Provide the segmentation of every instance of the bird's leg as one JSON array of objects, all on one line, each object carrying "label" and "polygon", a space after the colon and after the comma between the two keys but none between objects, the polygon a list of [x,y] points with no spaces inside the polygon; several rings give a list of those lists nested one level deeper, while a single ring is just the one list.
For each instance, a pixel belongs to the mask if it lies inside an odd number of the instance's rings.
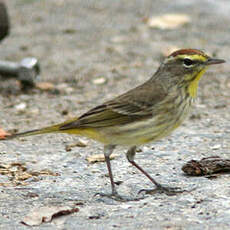
[{"label": "bird's leg", "polygon": [[186,190],[180,190],[180,188],[175,188],[165,187],[160,184],[154,179],[142,168],[134,161],[135,153],[136,155],[136,146],[133,146],[127,151],[126,156],[129,162],[145,175],[156,187],[155,189],[143,189],[138,192],[145,192],[151,194],[158,192],[164,193],[168,195],[173,195],[177,193],[181,193],[185,191]]},{"label": "bird's leg", "polygon": [[112,171],[110,160],[110,156],[115,148],[115,145],[108,145],[104,147],[104,154],[107,167],[109,174],[111,185],[112,192],[112,196],[114,196],[118,194],[116,190],[114,181]]},{"label": "bird's leg", "polygon": [[104,153],[105,159],[109,174],[111,185],[112,192],[111,194],[101,193],[97,193],[94,195],[99,195],[103,197],[106,197],[111,198],[115,200],[122,201],[136,201],[141,199],[139,198],[133,198],[121,197],[118,193],[116,189],[113,177],[111,165],[110,160],[110,156],[115,148],[117,146],[113,145],[107,145],[105,146],[104,147]]},{"label": "bird's leg", "polygon": [[110,179],[112,192],[111,194],[100,193],[96,193],[96,195],[104,196],[107,197],[111,198],[118,199],[120,200],[121,198],[118,194],[116,190],[116,189],[113,177],[111,165],[110,160],[110,156],[115,148],[117,146],[113,145],[105,145],[104,148],[104,154],[107,167]]}]

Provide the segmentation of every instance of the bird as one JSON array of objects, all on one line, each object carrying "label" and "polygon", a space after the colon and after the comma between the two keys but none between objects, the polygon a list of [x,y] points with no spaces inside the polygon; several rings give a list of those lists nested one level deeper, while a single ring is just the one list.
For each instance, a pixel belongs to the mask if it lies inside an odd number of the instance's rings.
[{"label": "bird", "polygon": [[159,191],[169,195],[184,191],[177,188],[167,187],[159,183],[135,161],[136,150],[138,146],[159,140],[167,136],[174,130],[181,125],[188,115],[191,109],[193,103],[197,96],[198,85],[201,78],[210,65],[225,63],[225,60],[211,57],[202,51],[197,49],[180,49],[172,53],[164,59],[155,73],[147,81],[123,94],[116,97],[95,107],[78,117],[52,126],[14,134],[5,137],[5,140],[10,140],[17,137],[24,137],[34,135],[52,133],[64,133],[73,134],[90,138],[104,144],[104,156],[107,167],[111,185],[111,193],[98,193],[99,195],[109,197],[120,200],[125,200],[117,191],[115,184],[110,161],[110,157],[116,146],[122,146],[128,149],[126,153],[127,160],[142,173],[156,186],[148,191]]}]

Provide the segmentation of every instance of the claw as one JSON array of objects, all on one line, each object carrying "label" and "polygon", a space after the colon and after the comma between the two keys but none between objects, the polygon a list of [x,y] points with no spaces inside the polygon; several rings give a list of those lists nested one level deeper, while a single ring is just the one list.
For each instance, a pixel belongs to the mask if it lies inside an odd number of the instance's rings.
[{"label": "claw", "polygon": [[121,196],[117,193],[112,193],[108,194],[104,193],[97,193],[93,196],[98,196],[105,197],[118,201],[123,202],[134,201],[138,201],[142,199],[144,199],[144,197],[135,198],[123,197]]},{"label": "claw", "polygon": [[190,192],[196,189],[194,188],[190,190],[185,190],[178,187],[166,187],[159,185],[161,186],[159,186],[154,189],[142,189],[137,193],[139,194],[143,192],[147,193],[145,194],[150,194],[152,195],[158,193],[163,193],[169,196],[171,196],[186,192]]}]

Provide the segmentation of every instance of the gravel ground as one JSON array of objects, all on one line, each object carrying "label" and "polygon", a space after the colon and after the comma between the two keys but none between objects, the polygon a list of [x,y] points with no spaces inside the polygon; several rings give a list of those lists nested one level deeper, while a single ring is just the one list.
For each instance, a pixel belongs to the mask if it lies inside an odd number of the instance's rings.
[{"label": "gravel ground", "polygon": [[[7,2],[12,26],[11,35],[0,44],[0,59],[17,61],[27,56],[36,56],[41,63],[42,73],[38,82],[51,82],[50,90],[32,89],[26,92],[21,91],[20,86],[16,80],[5,81],[1,78],[0,91],[0,126],[7,130],[26,130],[56,123],[81,114],[89,108],[98,104],[135,86],[149,78],[157,68],[165,53],[173,47],[188,47],[202,49],[210,54],[226,60],[226,64],[212,67],[201,81],[198,100],[190,117],[173,135],[159,142],[143,146],[137,156],[137,162],[161,183],[188,189],[197,188],[193,191],[173,196],[168,196],[163,194],[147,195],[142,200],[123,203],[106,198],[94,197],[95,192],[110,192],[110,185],[105,163],[90,164],[85,160],[88,156],[101,153],[103,147],[99,144],[87,139],[87,146],[66,151],[65,145],[78,141],[78,138],[66,135],[54,135],[38,136],[12,141],[0,143],[0,168],[13,162],[18,163],[10,174],[0,175],[0,229],[29,229],[20,222],[33,208],[51,206],[68,206],[80,208],[78,212],[55,219],[50,223],[43,223],[33,229],[177,229],[230,229],[230,195],[229,174],[221,174],[214,177],[188,177],[181,170],[182,165],[189,160],[217,155],[229,159],[229,145],[230,79],[228,75],[230,68],[228,64],[230,48],[229,35],[230,5],[228,0],[153,1],[149,0],[136,1],[118,0],[85,1],[75,0],[12,0]],[[124,155],[125,149],[118,148],[115,152],[118,156],[112,162],[115,180],[119,182],[118,190],[120,194],[135,197],[140,189],[153,187],[149,181],[127,162]],[[147,18],[169,13],[185,14],[190,17],[190,23],[171,30],[151,29],[146,23]],[[14,175],[23,170],[33,175],[25,180]]]}]

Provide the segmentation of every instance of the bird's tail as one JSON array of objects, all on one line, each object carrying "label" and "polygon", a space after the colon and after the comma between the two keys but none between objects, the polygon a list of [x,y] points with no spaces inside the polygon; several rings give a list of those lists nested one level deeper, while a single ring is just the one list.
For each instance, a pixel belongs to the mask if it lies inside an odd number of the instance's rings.
[{"label": "bird's tail", "polygon": [[23,137],[35,135],[44,134],[49,133],[60,132],[59,129],[60,125],[56,125],[52,126],[39,129],[36,129],[24,132],[8,135],[5,136],[3,140],[8,140],[13,139],[19,137]]},{"label": "bird's tail", "polygon": [[[68,131],[63,130],[63,131],[59,128],[69,123],[77,120],[77,118],[74,118],[76,119],[69,120],[65,122],[51,126],[46,127],[44,128],[31,130],[19,133],[13,134],[8,134],[3,137],[4,138],[0,138],[0,140],[8,140],[20,137],[24,137],[29,136],[43,134],[54,133],[58,133],[63,132],[61,133],[67,132],[68,134]],[[78,133],[77,130],[75,131],[76,135]]]},{"label": "bird's tail", "polygon": [[[53,133],[62,133],[73,134],[82,136],[90,138],[103,143],[107,143],[108,142],[103,134],[102,134],[96,129],[92,128],[88,128],[78,127],[73,125],[77,120],[77,118],[74,119],[70,120],[69,120],[65,122],[39,129],[32,130],[24,132],[14,134],[10,134],[6,133],[5,135],[0,135],[0,141],[9,140],[19,137],[25,137],[35,135]],[[72,126],[70,125],[71,123],[72,125]]]}]

